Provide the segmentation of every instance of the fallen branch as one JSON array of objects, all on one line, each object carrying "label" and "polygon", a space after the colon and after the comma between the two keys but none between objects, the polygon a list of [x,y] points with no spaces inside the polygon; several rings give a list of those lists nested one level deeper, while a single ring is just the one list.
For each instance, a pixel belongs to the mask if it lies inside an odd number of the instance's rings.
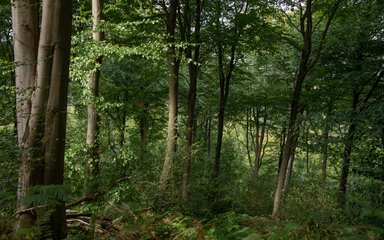
[{"label": "fallen branch", "polygon": [[[96,217],[95,221],[99,224],[92,224],[92,214],[82,213],[77,214],[67,215],[66,223],[69,228],[80,228],[84,230],[85,231],[90,231],[103,234],[113,231],[113,232],[122,230],[115,226],[114,225],[114,221],[111,219],[100,216]],[[82,225],[77,225],[74,223],[79,223]]]},{"label": "fallen branch", "polygon": [[94,193],[90,195],[88,195],[74,201],[73,202],[66,205],[66,208],[69,208],[88,201],[95,199],[106,194],[113,188],[117,185],[122,182],[130,179],[131,178],[130,176],[126,176],[115,181],[110,184],[109,185],[107,189],[103,191],[99,191]]},{"label": "fallen branch", "polygon": [[92,217],[93,214],[87,213],[77,213],[75,214],[66,214],[66,217],[67,219],[72,218],[87,217]]},{"label": "fallen branch", "polygon": [[78,222],[79,222],[85,225],[90,226],[90,223],[84,221],[80,219],[69,219],[68,218],[67,223]]},{"label": "fallen branch", "polygon": [[18,215],[24,213],[29,212],[36,209],[41,208],[47,207],[48,205],[49,204],[45,204],[43,205],[42,205],[31,207],[30,208],[21,210],[15,213],[14,215]]}]

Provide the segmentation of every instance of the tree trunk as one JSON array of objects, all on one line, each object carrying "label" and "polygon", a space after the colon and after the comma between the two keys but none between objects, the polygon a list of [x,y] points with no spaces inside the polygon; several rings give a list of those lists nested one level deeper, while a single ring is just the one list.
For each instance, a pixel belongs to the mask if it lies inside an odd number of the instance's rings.
[{"label": "tree trunk", "polygon": [[339,184],[339,201],[340,205],[344,205],[345,201],[346,189],[347,181],[349,173],[349,168],[351,157],[352,149],[356,128],[356,124],[355,119],[357,116],[357,109],[361,92],[359,91],[354,90],[352,96],[352,103],[351,107],[352,113],[352,117],[350,125],[349,125],[346,137],[344,148],[344,152],[342,166],[340,179]]},{"label": "tree trunk", "polygon": [[[21,158],[21,167],[19,180],[18,201],[20,203],[27,194],[28,189],[33,186],[42,184],[47,185],[59,185],[63,184],[66,122],[67,94],[69,75],[69,66],[71,31],[72,1],[60,1],[44,0],[42,7],[42,21],[37,55],[34,59],[27,59],[31,63],[35,63],[35,70],[30,70],[29,75],[24,75],[25,79],[20,79],[20,75],[16,76],[16,82],[18,86],[26,87],[35,77],[36,81],[32,95],[28,98],[30,110],[17,117],[22,120],[18,128],[19,142],[22,151]],[[46,216],[42,216],[38,211],[35,219],[31,217],[35,214],[31,211],[26,211],[24,204],[19,204],[18,211],[19,220],[16,227],[29,227],[37,223],[47,225],[47,231],[42,234],[49,234],[51,239],[65,239],[65,215],[64,202],[57,198],[57,205],[48,207],[50,212],[50,223],[45,221]],[[29,34],[35,29],[33,25],[28,25],[24,22],[19,22],[14,19],[22,19],[22,17],[33,16],[31,24],[35,22],[38,15],[37,1],[28,1],[28,5],[20,6],[26,1],[16,1],[13,11],[15,30],[15,42],[21,41],[24,33]],[[15,57],[16,63],[20,58],[19,45],[15,44]],[[33,46],[24,45],[27,54],[37,50]],[[19,95],[18,99],[23,99],[26,95]],[[24,72],[23,67],[15,72]],[[24,43],[34,42],[32,38]],[[21,24],[27,28],[19,28]],[[32,72],[36,73],[33,77]]]},{"label": "tree trunk", "polygon": [[232,75],[235,65],[235,53],[236,49],[235,45],[231,45],[231,50],[230,59],[228,65],[227,72],[225,75],[224,64],[224,55],[223,48],[221,44],[219,44],[218,49],[218,58],[219,74],[220,90],[219,105],[218,122],[218,126],[217,131],[218,131],[214,162],[213,169],[213,174],[216,178],[219,175],[221,158],[222,142],[224,126],[225,109],[229,93],[229,88]]},{"label": "tree trunk", "polygon": [[144,161],[146,157],[148,149],[148,133],[149,129],[148,114],[148,108],[147,104],[141,102],[140,107],[142,107],[142,111],[140,117],[139,116],[140,134],[140,166],[143,166],[144,168]]},{"label": "tree trunk", "polygon": [[255,167],[252,160],[251,156],[251,152],[250,137],[252,138],[252,135],[251,130],[252,132],[251,123],[251,114],[252,108],[250,108],[246,110],[246,117],[245,136],[245,146],[247,154],[248,161],[250,168],[251,172],[251,176],[254,176],[254,169]]},{"label": "tree trunk", "polygon": [[285,192],[286,192],[287,189],[291,179],[293,167],[294,160],[295,158],[295,154],[292,154],[289,159],[287,169],[285,175],[284,183],[282,191]]},{"label": "tree trunk", "polygon": [[274,205],[272,215],[273,219],[278,219],[280,214],[280,207],[283,195],[282,192],[284,185],[284,181],[286,174],[289,159],[295,151],[294,144],[297,132],[297,119],[299,111],[300,99],[302,89],[302,85],[308,73],[315,65],[318,62],[325,39],[327,33],[333,18],[341,1],[342,0],[337,0],[330,11],[328,19],[322,32],[318,48],[312,59],[310,59],[312,50],[312,37],[313,33],[312,18],[312,0],[306,0],[306,7],[304,12],[300,17],[300,28],[299,30],[302,36],[303,44],[300,63],[292,97],[291,102],[290,115],[288,127],[288,132],[281,163],[278,176],[278,181],[274,199]]},{"label": "tree trunk", "polygon": [[[91,103],[88,104],[87,111],[88,116],[87,131],[87,137],[86,142],[88,146],[88,153],[89,157],[85,163],[85,189],[84,194],[86,195],[90,193],[93,189],[89,189],[89,182],[94,178],[99,175],[100,170],[99,161],[100,156],[99,143],[99,129],[100,117],[97,112],[96,105],[94,101],[99,97],[99,92],[100,66],[102,62],[102,57],[100,56],[95,61],[96,65],[94,70],[90,74],[88,85],[90,91],[91,97]],[[92,9],[93,31],[93,39],[96,44],[99,42],[103,41],[103,33],[98,29],[100,24],[103,7],[103,0],[92,0]]]},{"label": "tree trunk", "polygon": [[322,171],[321,180],[322,184],[325,184],[326,180],[327,165],[328,159],[328,151],[329,133],[329,125],[327,122],[323,133],[322,153]]},{"label": "tree trunk", "polygon": [[[357,124],[356,118],[367,108],[369,99],[371,98],[375,90],[376,90],[384,75],[384,71],[379,70],[374,74],[373,78],[368,79],[368,81],[362,84],[356,85],[354,89],[352,95],[352,104],[351,108],[352,112],[351,121],[350,125],[349,125],[345,143],[344,151],[344,155],[342,165],[341,174],[339,184],[339,203],[342,207],[344,205],[346,198],[346,188],[349,171],[349,168],[355,132],[356,132]],[[370,83],[370,81],[372,85],[363,99],[361,103],[359,103],[359,99],[365,87],[365,85]],[[358,61],[363,62],[363,53],[360,48],[358,55]],[[362,65],[359,63],[358,68],[359,72],[362,68]]]},{"label": "tree trunk", "polygon": [[205,129],[206,137],[206,144],[208,157],[210,160],[211,156],[211,135],[212,123],[212,119],[211,114],[206,121],[205,127],[206,131]]},{"label": "tree trunk", "polygon": [[[64,164],[65,144],[66,128],[67,102],[69,75],[72,14],[72,0],[62,1],[43,0],[43,12],[41,32],[39,46],[39,52],[38,59],[46,59],[52,56],[52,63],[46,62],[41,62],[41,65],[47,65],[52,68],[47,76],[49,84],[42,84],[41,88],[50,85],[45,117],[44,148],[44,185],[59,185],[63,184],[64,176]],[[50,225],[53,239],[62,239],[66,237],[65,226],[65,211],[64,202],[60,201],[57,210],[52,213]],[[38,83],[40,75],[44,79],[45,66],[41,66],[42,74],[41,75],[39,69],[40,61],[37,69]],[[53,51],[49,53],[54,55],[44,55],[45,50],[49,45]],[[53,37],[46,36],[52,33]],[[43,56],[39,57],[41,51]],[[41,82],[46,81],[42,78]],[[41,102],[43,107],[45,103]],[[32,105],[34,101],[32,97]]]},{"label": "tree trunk", "polygon": [[328,106],[327,113],[325,121],[325,125],[322,136],[323,140],[321,147],[322,157],[322,170],[321,181],[323,185],[326,183],[327,164],[328,160],[328,149],[329,137],[329,133],[330,127],[329,118],[331,114],[333,106],[332,101],[328,104]]},{"label": "tree trunk", "polygon": [[284,147],[285,149],[286,135],[286,127],[283,126],[282,129],[282,134],[279,140],[279,154],[278,171],[280,170],[280,169],[283,157]]},{"label": "tree trunk", "polygon": [[163,190],[167,183],[169,178],[172,165],[173,164],[176,150],[177,126],[178,87],[179,62],[176,55],[175,36],[176,22],[177,16],[178,0],[171,0],[170,3],[169,12],[167,18],[168,47],[168,70],[169,74],[168,79],[168,116],[167,139],[166,154],[160,179],[160,186]]},{"label": "tree trunk", "polygon": [[304,126],[305,141],[306,155],[306,174],[308,178],[310,174],[310,166],[308,165],[310,165],[309,161],[310,163],[309,154],[309,126]]},{"label": "tree trunk", "polygon": [[[253,118],[256,126],[255,127],[255,136],[252,135],[253,142],[254,144],[254,148],[255,158],[253,166],[252,174],[255,180],[258,176],[261,165],[263,154],[263,150],[265,149],[267,142],[264,142],[266,135],[266,126],[267,120],[266,113],[262,118],[260,115],[260,109],[256,108],[253,113]],[[261,122],[261,118],[263,119]]]},{"label": "tree trunk", "polygon": [[36,166],[29,161],[27,141],[29,128],[28,124],[31,108],[31,99],[36,71],[38,43],[39,30],[38,15],[38,0],[15,0],[12,5],[12,24],[14,43],[14,58],[16,65],[15,74],[16,96],[16,104],[17,132],[19,149],[20,165],[18,184],[17,197],[18,201],[17,206],[18,219],[16,228],[25,227],[30,227],[33,223],[33,213],[25,210],[31,207],[21,201],[27,194],[27,189],[32,186],[38,184],[35,180],[35,171],[39,171]]},{"label": "tree trunk", "polygon": [[290,115],[288,127],[288,131],[283,153],[282,159],[279,171],[277,187],[275,192],[274,205],[273,210],[272,217],[276,219],[279,218],[280,212],[280,207],[286,174],[287,169],[289,160],[291,156],[294,152],[294,140],[296,135],[297,125],[296,123],[298,114],[299,106],[299,102],[301,94],[302,89],[302,85],[307,74],[309,58],[311,53],[312,45],[312,2],[311,0],[307,0],[307,4],[305,13],[301,18],[301,32],[303,40],[303,47],[299,69],[297,77],[291,102]]},{"label": "tree trunk", "polygon": [[[182,186],[182,198],[185,205],[189,202],[189,179],[191,168],[192,150],[195,120],[195,110],[197,87],[198,71],[198,67],[200,48],[200,34],[201,7],[201,0],[196,0],[196,8],[194,40],[195,46],[192,54],[192,46],[188,46],[186,54],[187,59],[191,59],[188,65],[189,67],[189,83],[188,102],[187,111],[188,113],[186,131],[186,139],[184,165],[183,181]],[[185,20],[187,40],[188,43],[192,43],[190,37],[191,39],[191,23],[189,7],[189,0],[187,0],[185,8]]]},{"label": "tree trunk", "polygon": [[124,108],[119,115],[119,119],[120,121],[119,125],[120,125],[119,141],[119,145],[120,149],[122,149],[124,148],[125,140],[126,136],[125,135],[126,126],[127,112]]},{"label": "tree trunk", "polygon": [[291,107],[289,123],[288,131],[286,141],[284,145],[283,154],[279,171],[277,188],[275,193],[273,213],[272,214],[273,218],[277,219],[280,214],[280,207],[282,196],[282,190],[283,190],[288,163],[291,156],[294,152],[294,140],[296,136],[297,125],[296,123],[298,114],[299,106],[299,102],[302,88],[302,84],[305,78],[306,74],[306,67],[309,57],[309,52],[303,52],[301,63],[298,76],[296,82],[293,95],[291,102]]}]

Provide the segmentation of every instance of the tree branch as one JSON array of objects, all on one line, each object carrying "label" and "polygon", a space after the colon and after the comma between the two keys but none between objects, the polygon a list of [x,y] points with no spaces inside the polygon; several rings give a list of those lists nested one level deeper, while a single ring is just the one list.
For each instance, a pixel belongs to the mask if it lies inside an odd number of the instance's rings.
[{"label": "tree branch", "polygon": [[110,184],[109,185],[107,189],[103,191],[99,191],[94,193],[90,195],[88,195],[74,201],[73,202],[66,205],[66,208],[69,208],[75,206],[84,202],[88,202],[89,201],[97,198],[106,194],[114,187],[118,184],[131,178],[130,176],[126,176],[115,181]]},{"label": "tree branch", "polygon": [[300,34],[301,32],[301,31],[297,25],[293,23],[293,22],[290,16],[282,9],[281,8],[282,13],[286,16],[288,20],[292,27],[293,26]]},{"label": "tree branch", "polygon": [[337,0],[331,11],[330,15],[323,30],[318,49],[317,50],[316,54],[313,60],[311,60],[307,69],[307,71],[310,71],[315,65],[319,59],[321,54],[322,49],[325,41],[326,36],[330,26],[333,19],[342,0]]}]

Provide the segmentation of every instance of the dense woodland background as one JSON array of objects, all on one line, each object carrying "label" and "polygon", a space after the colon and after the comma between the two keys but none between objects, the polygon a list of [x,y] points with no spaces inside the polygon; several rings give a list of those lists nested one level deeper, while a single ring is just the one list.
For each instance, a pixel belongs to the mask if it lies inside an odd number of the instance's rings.
[{"label": "dense woodland background", "polygon": [[134,0],[96,0],[90,1],[68,0],[0,0],[0,239],[148,239],[384,239],[384,0],[379,0]]}]

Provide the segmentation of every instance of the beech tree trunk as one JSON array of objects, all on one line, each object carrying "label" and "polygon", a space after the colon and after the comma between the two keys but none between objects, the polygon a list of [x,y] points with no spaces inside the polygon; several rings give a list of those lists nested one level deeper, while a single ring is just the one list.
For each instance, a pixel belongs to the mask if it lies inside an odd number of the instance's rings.
[{"label": "beech tree trunk", "polygon": [[16,65],[15,74],[16,96],[16,104],[17,132],[19,149],[20,167],[18,182],[17,196],[18,202],[17,207],[18,219],[16,228],[33,226],[33,213],[29,211],[24,211],[30,207],[21,201],[27,194],[27,189],[32,186],[40,183],[36,181],[38,169],[29,159],[27,141],[29,128],[28,123],[31,110],[31,97],[33,89],[36,72],[37,56],[39,31],[38,12],[38,0],[15,0],[12,5],[12,24],[14,43],[14,58]]},{"label": "beech tree trunk", "polygon": [[[89,194],[92,189],[89,189],[89,181],[99,175],[100,170],[99,163],[100,154],[99,145],[99,127],[100,117],[97,111],[94,101],[99,97],[99,92],[100,66],[102,62],[102,57],[100,56],[95,60],[96,67],[90,74],[88,85],[90,91],[91,97],[91,103],[88,104],[87,111],[88,116],[87,129],[87,137],[86,142],[89,148],[88,152],[89,158],[85,163],[85,180],[84,184],[85,186],[84,193],[85,195]],[[99,42],[103,41],[103,33],[98,28],[100,24],[103,7],[103,0],[92,0],[92,9],[93,31],[93,39],[96,44]]]},{"label": "beech tree trunk", "polygon": [[140,166],[143,166],[144,161],[147,155],[148,147],[148,134],[149,130],[148,111],[148,106],[144,102],[140,104],[141,109],[142,107],[141,113],[139,118],[140,134],[140,157],[141,161]]},{"label": "beech tree trunk", "polygon": [[215,156],[213,170],[214,176],[219,176],[221,158],[222,142],[224,126],[225,109],[229,93],[229,88],[232,75],[235,65],[235,48],[234,44],[231,48],[231,53],[229,62],[228,67],[228,71],[226,75],[224,69],[224,63],[223,48],[220,43],[218,49],[219,74],[220,90],[219,105],[217,135],[217,140],[215,152]]},{"label": "beech tree trunk", "polygon": [[284,183],[282,191],[285,192],[286,192],[287,189],[291,179],[293,167],[294,160],[295,158],[295,154],[292,154],[289,159],[287,169],[285,175]]},{"label": "beech tree trunk", "polygon": [[204,120],[203,134],[206,147],[206,150],[209,158],[210,160],[211,154],[211,134],[212,122],[212,118],[213,117],[209,116]]},{"label": "beech tree trunk", "polygon": [[[219,36],[216,40],[218,67],[219,82],[220,86],[219,105],[218,115],[217,136],[216,146],[213,167],[213,177],[217,177],[220,171],[220,167],[222,144],[224,125],[225,111],[233,72],[237,63],[238,48],[244,27],[241,21],[235,22],[233,26],[231,36],[234,38],[228,43],[224,44],[223,40],[226,37]],[[221,13],[224,7],[222,2],[218,1],[216,4],[216,28],[218,34],[222,34],[222,32],[228,30],[228,29],[223,28],[223,23],[221,17]],[[249,9],[249,3],[244,1],[241,5],[236,7],[236,13],[241,13],[245,14]],[[228,50],[226,55],[226,49]]]},{"label": "beech tree trunk", "polygon": [[15,1],[12,9],[15,56],[16,63],[26,63],[26,65],[17,65],[16,70],[16,86],[18,86],[17,101],[18,117],[18,130],[21,166],[19,174],[18,201],[17,215],[18,219],[16,228],[30,227],[38,223],[46,226],[42,234],[48,235],[53,239],[65,239],[65,214],[64,203],[61,199],[57,199],[57,204],[48,207],[51,214],[49,223],[43,220],[47,218],[37,211],[26,209],[34,207],[24,203],[23,199],[28,196],[28,189],[37,185],[59,185],[63,184],[66,122],[67,94],[69,75],[69,66],[71,31],[72,7],[72,1],[44,0],[42,4],[42,20],[39,40],[37,42],[38,26],[38,1]]},{"label": "beech tree trunk", "polygon": [[176,149],[177,127],[178,93],[178,84],[179,66],[179,62],[176,55],[175,36],[177,13],[179,2],[178,0],[171,0],[169,10],[167,17],[168,50],[168,116],[167,139],[166,154],[160,179],[160,187],[164,189],[167,183],[170,176],[171,168],[174,161]]},{"label": "beech tree trunk", "polygon": [[329,122],[329,118],[331,114],[333,106],[332,100],[328,105],[325,122],[325,124],[322,136],[323,141],[321,145],[322,159],[322,171],[321,180],[322,184],[325,184],[326,180],[327,167],[328,157],[328,150],[330,125]]},{"label": "beech tree trunk", "polygon": [[327,122],[323,133],[322,153],[322,171],[321,180],[322,184],[325,184],[326,180],[327,167],[328,157],[328,151],[329,133],[329,125]]},{"label": "beech tree trunk", "polygon": [[[182,198],[185,205],[189,202],[189,181],[191,168],[192,150],[195,121],[195,109],[197,89],[198,70],[198,66],[200,49],[200,44],[201,10],[202,12],[201,0],[196,0],[196,13],[195,17],[194,38],[194,42],[195,46],[192,51],[192,46],[188,46],[186,51],[186,55],[187,59],[191,59],[188,65],[189,69],[189,83],[188,102],[187,111],[188,113],[186,131],[185,148],[184,167],[182,187]],[[185,18],[184,22],[186,29],[186,37],[188,43],[192,43],[191,38],[191,15],[189,9],[189,0],[187,0],[185,4],[185,13],[184,11]]]},{"label": "beech tree trunk", "polygon": [[[302,84],[306,76],[307,72],[307,66],[310,52],[311,43],[307,41],[312,39],[307,34],[303,35],[305,43],[305,49],[302,53],[301,63],[300,66],[291,102],[291,107],[288,130],[286,141],[284,145],[283,153],[279,170],[277,188],[275,192],[274,205],[273,211],[272,215],[275,219],[279,217],[280,213],[280,207],[282,196],[282,192],[284,185],[286,173],[287,168],[289,160],[294,151],[294,140],[295,138],[297,125],[296,124],[298,114],[299,106],[299,102],[302,88]],[[312,27],[311,27],[312,22],[311,17],[306,16],[310,19],[307,24],[311,26],[306,30],[312,31]],[[307,6],[307,11],[311,11],[310,6]],[[311,2],[310,0],[307,2]]]},{"label": "beech tree trunk", "polygon": [[287,136],[279,169],[278,179],[276,191],[275,190],[274,205],[272,215],[273,219],[278,219],[280,215],[280,207],[283,195],[283,191],[289,159],[295,152],[295,148],[294,144],[297,132],[297,120],[299,112],[300,99],[303,83],[308,73],[315,65],[319,59],[324,42],[327,33],[333,18],[340,3],[340,0],[336,1],[329,14],[330,14],[323,30],[317,51],[312,55],[312,37],[313,33],[312,16],[312,0],[306,0],[305,12],[300,15],[300,28],[299,30],[302,36],[303,45],[300,62],[294,88],[294,91],[291,100],[290,109],[290,113]]}]

